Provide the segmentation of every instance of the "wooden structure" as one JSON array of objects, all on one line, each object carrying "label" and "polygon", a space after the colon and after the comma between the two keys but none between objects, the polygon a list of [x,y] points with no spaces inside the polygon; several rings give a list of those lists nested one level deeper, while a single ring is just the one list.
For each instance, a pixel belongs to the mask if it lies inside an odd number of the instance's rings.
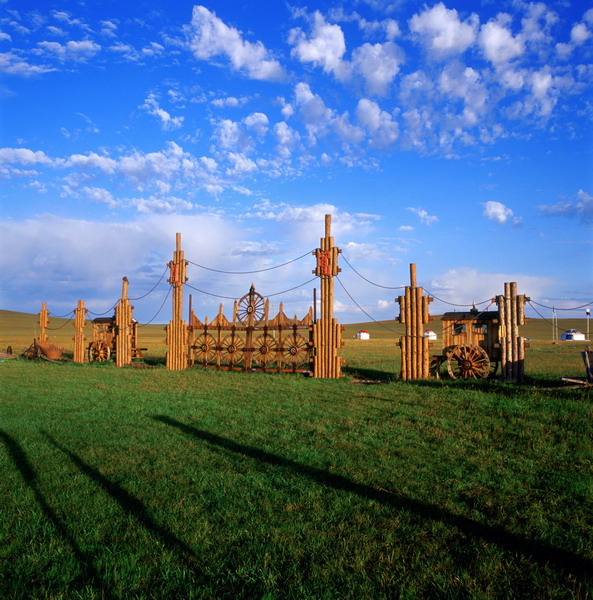
[{"label": "wooden structure", "polygon": [[504,283],[504,295],[496,296],[496,302],[500,315],[500,334],[501,378],[505,380],[520,382],[524,379],[525,340],[519,334],[519,327],[525,324],[524,304],[530,299],[522,295],[517,295],[517,282]]},{"label": "wooden structure", "polygon": [[499,336],[500,319],[498,311],[489,311],[479,312],[476,308],[465,312],[447,312],[442,317],[443,334],[442,332],[443,348],[441,355],[431,357],[430,371],[433,376],[439,378],[444,367],[450,378],[471,378],[480,379],[493,376],[497,371],[501,356]]},{"label": "wooden structure", "polygon": [[313,344],[311,340],[311,334],[313,323],[311,307],[306,317],[300,319],[296,316],[291,320],[284,314],[282,302],[277,316],[269,316],[269,301],[256,292],[252,283],[250,290],[238,301],[234,302],[232,320],[226,319],[221,303],[218,314],[211,322],[206,317],[202,323],[190,308],[189,328],[189,346],[188,353],[190,363],[223,370],[277,372],[306,372],[310,370],[313,356]]},{"label": "wooden structure", "polygon": [[84,308],[84,302],[80,299],[74,312],[74,322],[73,324],[75,328],[73,360],[77,363],[85,363],[85,339],[84,330],[86,322],[86,317],[87,309]]},{"label": "wooden structure", "polygon": [[40,331],[39,335],[36,340],[38,342],[48,342],[47,328],[49,324],[49,311],[48,313],[46,302],[42,302],[42,306],[41,310],[39,314],[38,321]]},{"label": "wooden structure", "polygon": [[134,322],[132,313],[133,309],[128,298],[128,281],[127,277],[123,277],[122,288],[122,296],[115,309],[115,326],[116,330],[115,345],[115,350],[116,354],[115,358],[116,366],[121,367],[132,364],[133,350],[136,340],[136,323]]},{"label": "wooden structure", "polygon": [[565,377],[561,377],[562,380],[577,385],[574,387],[582,387],[588,391],[590,391],[593,386],[593,352],[590,348],[590,346],[586,346],[585,350],[581,354],[585,369],[585,378]]},{"label": "wooden structure", "polygon": [[321,318],[317,319],[313,326],[313,343],[315,350],[313,361],[313,376],[317,378],[341,378],[342,358],[338,356],[338,349],[343,346],[342,337],[343,328],[333,316],[334,292],[334,278],[341,270],[338,266],[338,255],[340,251],[334,244],[334,239],[331,235],[331,215],[325,215],[325,237],[320,239],[320,247],[314,251],[317,261],[317,268],[312,272],[320,278],[321,296]]},{"label": "wooden structure", "polygon": [[423,295],[423,288],[416,285],[416,264],[410,264],[410,286],[405,287],[405,294],[397,299],[400,309],[399,322],[406,325],[405,336],[400,338],[399,345],[401,349],[401,379],[406,380],[414,380],[429,378],[429,351],[431,345],[427,336],[424,336],[425,325],[431,321],[428,306],[433,299]]},{"label": "wooden structure", "polygon": [[132,359],[143,358],[143,351],[147,349],[137,347],[137,332],[138,324],[133,318],[129,326],[129,342],[130,354],[130,361],[123,364],[118,364],[117,357],[120,350],[121,341],[119,339],[119,334],[118,327],[116,323],[116,316],[110,317],[101,317],[93,319],[92,324],[92,339],[87,349],[88,355],[88,360],[92,362],[105,362],[115,358],[117,366],[125,366],[131,364]]},{"label": "wooden structure", "polygon": [[181,233],[176,233],[176,249],[174,253],[173,260],[169,262],[168,266],[170,271],[170,275],[168,281],[172,287],[172,318],[170,322],[166,327],[166,342],[168,346],[168,350],[166,356],[166,366],[168,370],[183,370],[187,368],[188,364],[187,341],[187,328],[185,322],[182,318],[183,298],[183,284],[187,281],[186,272],[187,262],[184,258],[184,253],[181,249]]}]

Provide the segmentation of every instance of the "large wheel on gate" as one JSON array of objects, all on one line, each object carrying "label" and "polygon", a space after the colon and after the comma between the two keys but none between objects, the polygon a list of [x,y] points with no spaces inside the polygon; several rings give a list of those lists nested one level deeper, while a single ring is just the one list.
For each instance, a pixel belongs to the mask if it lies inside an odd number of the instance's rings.
[{"label": "large wheel on gate", "polygon": [[243,359],[244,340],[234,332],[231,334],[224,337],[221,342],[221,359],[231,367],[240,363]]},{"label": "large wheel on gate", "polygon": [[97,362],[106,362],[110,359],[111,355],[111,350],[108,344],[104,342],[93,342],[89,348],[89,360]]},{"label": "large wheel on gate", "polygon": [[237,313],[237,317],[243,325],[247,325],[251,316],[253,317],[253,324],[257,324],[263,317],[264,313],[265,299],[252,287],[249,293],[245,295],[239,300]]},{"label": "large wheel on gate", "polygon": [[309,358],[309,343],[304,337],[295,332],[283,339],[283,349],[282,358],[283,362],[287,363],[293,366],[293,368],[300,366],[307,362]]},{"label": "large wheel on gate", "polygon": [[253,361],[265,368],[277,361],[277,344],[275,338],[267,333],[257,337],[253,343],[254,349],[252,357]]},{"label": "large wheel on gate", "polygon": [[195,357],[196,361],[205,365],[213,361],[216,353],[216,341],[212,335],[208,333],[203,333],[198,336],[193,347],[195,351]]},{"label": "large wheel on gate", "polygon": [[463,378],[484,379],[490,376],[491,368],[491,364],[487,353],[483,348],[473,345],[467,345],[453,346],[447,350],[445,355],[448,374],[452,379]]}]

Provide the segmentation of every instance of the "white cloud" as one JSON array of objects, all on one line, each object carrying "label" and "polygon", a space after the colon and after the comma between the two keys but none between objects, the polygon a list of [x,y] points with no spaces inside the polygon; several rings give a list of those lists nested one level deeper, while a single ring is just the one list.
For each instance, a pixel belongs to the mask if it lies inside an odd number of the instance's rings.
[{"label": "white cloud", "polygon": [[537,208],[546,216],[560,216],[570,218],[579,218],[582,222],[587,223],[593,222],[593,196],[581,189],[576,193],[576,200],[570,201],[562,201],[552,205],[541,205]]},{"label": "white cloud", "polygon": [[502,13],[498,15],[496,20],[492,20],[482,26],[479,35],[479,43],[487,59],[495,65],[507,62],[522,55],[525,51],[524,42],[519,36],[515,37],[507,26],[511,18],[507,15]]},{"label": "white cloud", "polygon": [[233,96],[222,98],[218,98],[211,101],[211,105],[218,107],[233,107],[231,108],[239,107],[246,103],[249,99],[245,97],[238,98]]},{"label": "white cloud", "polygon": [[414,213],[419,217],[422,224],[427,225],[431,225],[439,221],[438,217],[430,215],[425,209],[411,207],[407,207],[407,210]]},{"label": "white cloud", "polygon": [[43,151],[34,151],[24,148],[0,148],[0,163],[7,163],[25,165],[44,164],[49,165],[54,164],[54,161],[47,156]]},{"label": "white cloud", "polygon": [[461,21],[455,9],[447,9],[441,1],[431,8],[427,8],[421,13],[414,15],[409,22],[410,30],[417,35],[430,52],[438,55],[459,54],[463,52],[475,42],[478,23],[478,16],[473,12],[465,21]]},{"label": "white cloud", "polygon": [[302,62],[309,63],[322,67],[323,71],[327,73],[333,73],[337,79],[343,79],[345,67],[342,58],[346,49],[344,34],[340,26],[327,23],[320,12],[316,11],[313,16],[312,32],[309,38],[300,28],[293,29],[289,36],[289,43],[295,46],[290,53]]},{"label": "white cloud", "polygon": [[359,74],[364,80],[366,89],[370,94],[383,95],[387,92],[388,88],[398,73],[403,59],[402,53],[396,45],[392,42],[388,42],[383,44],[365,44],[355,50],[352,57],[352,66],[353,72]]},{"label": "white cloud", "polygon": [[327,107],[321,97],[313,93],[309,85],[301,82],[296,85],[295,90],[295,95],[296,105],[302,117],[309,135],[311,142],[315,142],[317,137],[325,134],[331,121],[335,115],[334,111]]},{"label": "white cloud", "polygon": [[265,135],[269,127],[269,121],[268,117],[264,114],[260,112],[256,112],[249,115],[245,117],[243,121],[248,128],[256,133],[256,135],[260,137]]},{"label": "white cloud", "polygon": [[10,75],[29,77],[46,73],[57,70],[55,68],[44,65],[32,65],[25,60],[11,52],[4,53],[0,53],[0,71]]},{"label": "white cloud", "polygon": [[81,41],[70,41],[65,44],[61,44],[57,42],[42,41],[37,44],[45,53],[56,56],[62,62],[68,61],[81,62],[85,62],[97,54],[101,50],[101,46],[90,40],[83,40]]},{"label": "white cloud", "polygon": [[107,205],[111,208],[115,208],[118,204],[109,191],[103,188],[85,186],[81,188],[81,192],[85,194],[88,198],[96,202],[103,203]]},{"label": "white cloud", "polygon": [[227,25],[212,12],[203,6],[194,6],[191,24],[186,30],[189,36],[189,45],[196,58],[200,60],[209,60],[219,56],[226,56],[234,69],[242,72],[252,79],[265,80],[279,80],[285,77],[284,70],[278,61],[273,58],[261,42],[251,43],[242,39],[240,32],[236,29]]},{"label": "white cloud", "polygon": [[377,103],[366,99],[361,99],[357,106],[356,113],[358,121],[365,127],[370,134],[369,145],[375,148],[385,148],[391,145],[397,140],[399,133],[399,127],[390,114],[385,111],[381,110]]},{"label": "white cloud", "polygon": [[510,221],[516,226],[521,225],[521,218],[514,216],[512,209],[497,201],[488,201],[483,204],[484,208],[483,215],[488,219],[494,221],[499,224],[503,225]]},{"label": "white cloud", "polygon": [[73,154],[66,160],[65,165],[68,166],[76,166],[84,169],[93,168],[97,168],[105,173],[110,174],[114,173],[118,163],[113,159],[109,157],[99,155],[92,152],[86,155]]},{"label": "white cloud", "polygon": [[172,117],[169,113],[160,107],[155,94],[150,93],[140,108],[144,110],[149,114],[160,120],[161,126],[164,131],[171,131],[180,128],[183,124],[184,120],[183,116]]}]

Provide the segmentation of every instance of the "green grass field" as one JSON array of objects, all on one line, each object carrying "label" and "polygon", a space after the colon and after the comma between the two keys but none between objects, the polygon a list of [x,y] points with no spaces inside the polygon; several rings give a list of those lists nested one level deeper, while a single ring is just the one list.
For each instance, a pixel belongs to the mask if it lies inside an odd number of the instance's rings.
[{"label": "green grass field", "polygon": [[[374,324],[363,326],[373,334],[370,342],[352,340],[356,325],[345,328],[346,378],[334,382],[291,375],[227,373],[197,368],[170,373],[162,367],[117,369],[111,364],[74,365],[10,359],[0,363],[0,598],[131,598],[360,599],[364,598],[439,599],[585,599],[593,596],[593,405],[590,393],[568,388],[558,376],[584,376],[580,343],[552,344],[550,327],[532,320],[521,333],[532,338],[526,361],[527,384],[521,386],[493,381],[398,381],[397,335]],[[34,336],[34,316],[0,311],[0,347],[29,345]],[[162,326],[148,326],[142,342],[156,359],[164,354]],[[68,324],[52,333],[52,340],[71,349],[73,328]],[[360,384],[357,380],[370,378],[388,383]],[[584,329],[583,323],[571,322],[563,326]]]}]

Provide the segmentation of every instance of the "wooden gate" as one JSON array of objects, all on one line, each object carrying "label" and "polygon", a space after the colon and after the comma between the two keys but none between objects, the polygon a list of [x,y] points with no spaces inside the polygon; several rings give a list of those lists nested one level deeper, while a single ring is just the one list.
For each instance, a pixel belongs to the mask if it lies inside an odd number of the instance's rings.
[{"label": "wooden gate", "polygon": [[224,316],[222,303],[218,314],[210,323],[207,318],[203,322],[199,320],[191,309],[188,331],[189,342],[188,355],[190,365],[197,365],[224,370],[276,372],[306,372],[311,371],[314,351],[312,336],[313,320],[311,307],[306,317],[300,319],[296,316],[291,320],[284,314],[282,302],[277,315],[270,319],[269,312],[269,300],[257,293],[252,285],[248,293],[234,303],[232,320]]}]

